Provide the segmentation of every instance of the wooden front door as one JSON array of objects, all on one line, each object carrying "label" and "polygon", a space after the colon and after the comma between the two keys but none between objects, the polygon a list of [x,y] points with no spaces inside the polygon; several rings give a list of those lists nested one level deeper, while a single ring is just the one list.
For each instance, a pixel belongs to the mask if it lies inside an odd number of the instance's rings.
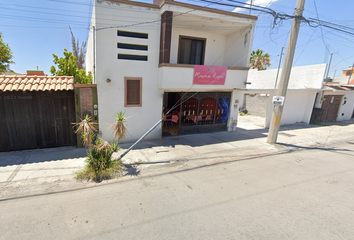
[{"label": "wooden front door", "polygon": [[338,112],[342,97],[344,97],[341,95],[325,95],[324,98],[324,102],[323,100],[321,109],[323,109],[323,112],[321,122],[333,122],[337,120]]},{"label": "wooden front door", "polygon": [[75,121],[75,114],[74,95],[73,91],[51,91],[35,92],[0,92],[0,151],[7,151],[28,149],[49,147],[70,146],[76,145],[76,139],[73,132],[72,125]]}]

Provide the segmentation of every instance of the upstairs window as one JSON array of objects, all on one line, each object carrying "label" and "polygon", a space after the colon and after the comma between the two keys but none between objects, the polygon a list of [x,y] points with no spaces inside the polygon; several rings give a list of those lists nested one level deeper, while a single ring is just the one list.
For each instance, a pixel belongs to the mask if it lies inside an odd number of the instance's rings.
[{"label": "upstairs window", "polygon": [[142,105],[142,78],[125,78],[125,107],[141,107]]},{"label": "upstairs window", "polygon": [[179,46],[178,57],[178,63],[181,64],[187,64],[204,65],[205,45],[205,43],[206,39],[188,37],[180,36]]},{"label": "upstairs window", "polygon": [[148,39],[148,35],[147,33],[131,32],[118,30],[117,35],[123,37],[135,38]]}]

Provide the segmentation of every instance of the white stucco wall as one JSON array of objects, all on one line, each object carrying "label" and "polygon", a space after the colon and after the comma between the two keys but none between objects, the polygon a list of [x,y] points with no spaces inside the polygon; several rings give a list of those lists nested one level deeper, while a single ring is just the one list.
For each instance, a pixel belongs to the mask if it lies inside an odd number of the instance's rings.
[{"label": "white stucco wall", "polygon": [[231,91],[235,88],[243,88],[245,83],[247,79],[247,70],[227,70],[226,78],[224,85],[193,85],[194,68],[165,67],[159,67],[159,88],[168,91],[188,91],[186,90],[194,91],[198,90],[205,91],[227,90]]},{"label": "white stucco wall", "polygon": [[240,108],[243,104],[243,98],[244,100],[243,93],[243,92],[237,90],[233,90],[232,93],[230,101],[230,113],[229,118],[227,123],[228,131],[236,131],[238,116],[238,112]]},{"label": "white stucco wall", "polygon": [[254,31],[254,26],[250,26],[237,32],[227,35],[226,40],[226,46],[223,57],[225,66],[238,67],[249,67],[249,56],[250,56],[253,37]]},{"label": "white stucco wall", "polygon": [[[320,64],[318,65],[311,65],[307,66],[293,67],[291,73],[289,81],[288,89],[321,89],[323,81],[326,68],[326,64]],[[248,82],[251,82],[251,84],[247,85],[247,89],[274,89],[276,80],[277,69],[275,69],[260,71],[253,69],[248,72]],[[281,68],[279,72],[278,83],[280,78],[282,69]]]},{"label": "white stucco wall", "polygon": [[[97,27],[96,36],[97,40],[96,69],[99,112],[99,127],[102,132],[102,137],[107,140],[112,140],[113,135],[111,130],[108,125],[114,121],[114,113],[121,111],[125,112],[125,116],[128,117],[127,122],[129,134],[125,142],[131,142],[139,138],[157,122],[161,118],[163,92],[158,89],[158,70],[160,31],[160,24],[153,23],[134,27],[117,27],[102,29],[114,25],[120,26],[128,24],[138,23],[147,19],[160,19],[160,14],[158,9],[149,9],[142,7],[128,5],[103,2],[99,2],[96,9],[97,15]],[[137,77],[142,78],[142,107],[124,107],[124,77]],[[148,45],[148,51],[127,50],[117,49],[118,42]],[[118,60],[117,53],[133,53],[139,55],[148,55],[148,61]],[[136,39],[117,36],[117,30],[147,33],[149,39]],[[155,130],[146,137],[146,139],[155,139],[160,137],[161,133],[161,129],[159,125]],[[132,13],[139,12],[139,18],[132,17]],[[110,83],[105,82],[107,78],[111,79]],[[101,17],[106,15],[110,17]]]},{"label": "white stucco wall", "polygon": [[334,95],[332,94],[339,95],[343,95],[339,108],[338,113],[337,121],[343,121],[350,120],[352,116],[354,109],[354,92],[339,93],[335,92],[327,93],[326,91],[325,95],[329,94]]},{"label": "white stucco wall", "polygon": [[[311,116],[316,96],[317,91],[313,90],[288,90],[286,97],[284,106],[281,120],[279,125],[292,124],[299,122],[309,123]],[[273,92],[268,92],[272,95],[270,95],[266,118],[266,127],[269,128],[273,111],[272,98],[275,94],[274,90]]]}]

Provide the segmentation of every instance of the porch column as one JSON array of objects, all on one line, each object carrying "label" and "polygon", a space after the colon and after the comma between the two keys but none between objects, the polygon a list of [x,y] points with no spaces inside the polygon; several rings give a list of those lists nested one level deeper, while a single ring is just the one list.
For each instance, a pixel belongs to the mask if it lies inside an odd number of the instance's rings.
[{"label": "porch column", "polygon": [[229,119],[227,125],[227,131],[236,131],[237,122],[238,118],[238,112],[240,108],[243,104],[244,94],[244,92],[233,90],[232,93],[230,101],[230,108]]},{"label": "porch column", "polygon": [[170,63],[170,58],[171,42],[172,28],[172,24],[173,12],[169,11],[165,11],[161,16],[161,25],[160,44],[160,50],[159,63]]}]

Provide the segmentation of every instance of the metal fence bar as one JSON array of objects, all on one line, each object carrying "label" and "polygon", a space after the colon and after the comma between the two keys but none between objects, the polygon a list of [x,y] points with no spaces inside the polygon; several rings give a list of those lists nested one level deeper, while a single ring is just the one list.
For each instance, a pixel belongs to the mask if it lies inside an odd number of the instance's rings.
[{"label": "metal fence bar", "polygon": [[132,149],[132,148],[144,138],[159,125],[162,121],[162,119],[161,119],[151,128],[141,137],[128,149],[119,157],[122,158]]}]

